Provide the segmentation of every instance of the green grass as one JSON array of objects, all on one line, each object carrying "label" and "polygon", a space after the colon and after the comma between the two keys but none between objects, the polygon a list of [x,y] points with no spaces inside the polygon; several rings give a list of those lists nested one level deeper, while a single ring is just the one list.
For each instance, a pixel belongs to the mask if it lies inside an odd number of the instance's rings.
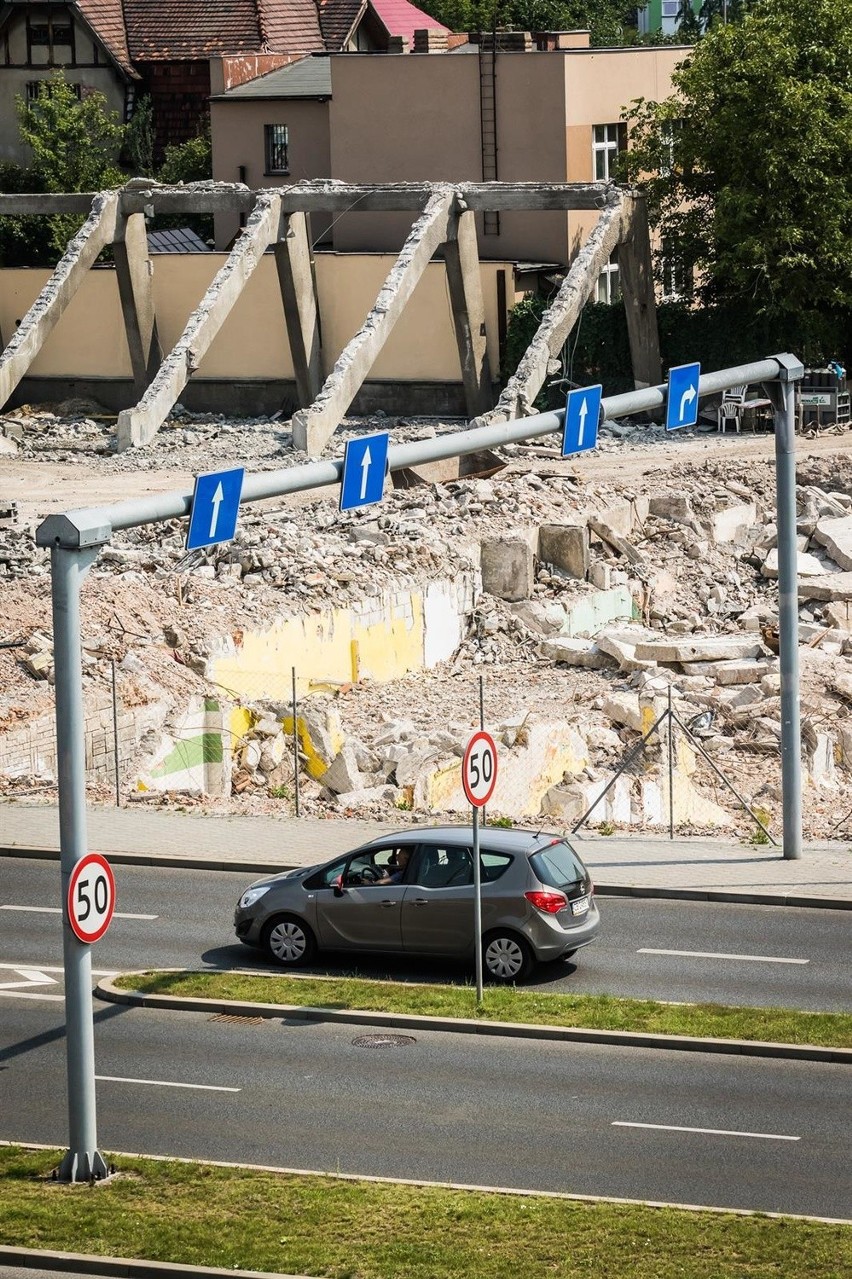
[{"label": "green grass", "polygon": [[[0,1244],[169,1262],[352,1279],[513,1279],[544,1276],[560,1279],[744,1279],[847,1279],[852,1271],[852,1227],[784,1218],[565,1200],[340,1180],[334,1176],[310,1177],[121,1157],[118,1177],[98,1186],[63,1186],[47,1180],[61,1153],[0,1147]],[[565,1174],[570,1189],[570,1161]]]},{"label": "green grass", "polygon": [[852,1015],[802,1012],[780,1008],[748,1008],[711,1004],[670,1004],[649,1000],[622,999],[604,995],[574,996],[510,988],[487,988],[481,1009],[477,1009],[474,987],[464,986],[415,984],[344,978],[317,978],[207,971],[203,972],[158,972],[125,975],[115,980],[120,988],[150,993],[231,1001],[362,1010],[533,1024],[813,1045],[835,1048],[852,1048]]}]

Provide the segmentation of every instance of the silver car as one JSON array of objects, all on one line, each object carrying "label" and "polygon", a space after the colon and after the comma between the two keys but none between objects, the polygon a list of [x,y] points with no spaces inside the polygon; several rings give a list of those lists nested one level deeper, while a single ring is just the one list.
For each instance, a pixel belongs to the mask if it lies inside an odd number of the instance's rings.
[{"label": "silver car", "polygon": [[[412,828],[381,837],[327,863],[278,874],[256,881],[241,895],[235,913],[235,935],[246,944],[260,947],[287,968],[309,963],[318,949],[473,959],[474,949],[474,907],[472,829],[466,826]],[[588,871],[572,846],[559,835],[485,827],[480,833],[483,967],[487,977],[500,982],[518,981],[528,975],[536,962],[568,958],[597,936],[600,920]]]}]

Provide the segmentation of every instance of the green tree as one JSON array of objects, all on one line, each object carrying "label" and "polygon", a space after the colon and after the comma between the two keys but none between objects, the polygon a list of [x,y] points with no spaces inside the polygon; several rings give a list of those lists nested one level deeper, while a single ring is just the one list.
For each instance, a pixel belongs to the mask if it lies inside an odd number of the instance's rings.
[{"label": "green tree", "polygon": [[[36,184],[35,189],[50,192],[72,192],[95,191],[121,186],[125,178],[116,162],[125,130],[101,93],[90,93],[78,100],[74,87],[67,82],[62,69],[57,69],[40,85],[37,98],[29,103],[19,96],[15,99],[21,140],[30,147],[32,159],[29,171]],[[54,257],[63,254],[67,244],[82,224],[83,218],[73,215],[53,215],[48,219],[50,248]]]},{"label": "green tree", "polygon": [[152,177],[154,173],[154,132],[152,103],[149,95],[144,95],[136,103],[134,112],[126,128],[125,142],[128,159],[135,176]]},{"label": "green tree", "polygon": [[693,6],[692,0],[680,0],[677,18],[677,35],[680,41],[687,43],[694,43],[701,35],[701,21]]},{"label": "green tree", "polygon": [[636,5],[623,0],[427,0],[421,7],[434,18],[455,31],[523,30],[527,31],[589,29],[593,45],[621,44],[635,35]]},{"label": "green tree", "polygon": [[[169,185],[212,180],[212,148],[209,132],[179,144],[166,147],[163,162],[157,174],[158,181]],[[206,214],[160,215],[151,222],[151,230],[157,230],[190,227],[204,240],[212,239],[214,232],[214,223],[212,215]]]},{"label": "green tree", "polygon": [[675,95],[663,103],[638,102],[631,111],[633,145],[626,158],[626,176],[646,189],[652,219],[668,257],[696,270],[701,299],[742,305],[756,315],[796,317],[806,327],[852,306],[852,169],[849,140],[852,135],[852,0],[762,0],[735,22],[715,24],[673,76]]}]

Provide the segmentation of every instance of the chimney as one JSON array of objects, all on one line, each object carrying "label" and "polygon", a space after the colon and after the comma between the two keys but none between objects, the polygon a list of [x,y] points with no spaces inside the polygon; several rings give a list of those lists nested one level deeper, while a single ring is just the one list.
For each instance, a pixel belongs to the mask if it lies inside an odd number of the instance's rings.
[{"label": "chimney", "polygon": [[400,35],[391,35],[388,40],[387,53],[392,54],[404,54],[408,52],[409,44],[407,37]]},{"label": "chimney", "polygon": [[413,53],[446,52],[448,47],[447,32],[433,28],[419,28],[414,31]]},{"label": "chimney", "polygon": [[538,51],[549,51],[584,48],[590,48],[590,32],[586,30],[576,30],[572,31],[544,31],[532,33]]}]

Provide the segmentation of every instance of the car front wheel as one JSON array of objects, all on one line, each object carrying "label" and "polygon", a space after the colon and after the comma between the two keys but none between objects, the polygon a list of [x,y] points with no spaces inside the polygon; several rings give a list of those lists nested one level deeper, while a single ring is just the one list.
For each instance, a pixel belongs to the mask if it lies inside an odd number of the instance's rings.
[{"label": "car front wheel", "polygon": [[530,974],[533,968],[534,958],[530,947],[522,938],[510,933],[492,933],[483,940],[483,965],[486,976],[491,980],[502,983],[509,983],[521,980]]},{"label": "car front wheel", "polygon": [[272,959],[283,966],[294,967],[310,962],[316,950],[316,944],[312,933],[308,926],[294,916],[285,916],[270,921],[265,927],[262,938],[263,947]]}]

